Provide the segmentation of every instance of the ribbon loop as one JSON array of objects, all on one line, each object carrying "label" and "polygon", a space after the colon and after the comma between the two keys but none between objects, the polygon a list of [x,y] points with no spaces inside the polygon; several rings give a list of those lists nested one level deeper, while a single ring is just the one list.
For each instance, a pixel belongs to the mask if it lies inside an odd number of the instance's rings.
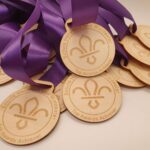
[{"label": "ribbon loop", "polygon": [[96,20],[98,13],[98,1],[96,0],[58,0],[59,3],[63,14],[65,19],[66,20],[70,18],[72,18],[73,22],[72,21],[72,26],[78,26],[92,22],[96,22]]},{"label": "ribbon loop", "polygon": [[133,17],[129,11],[120,3],[116,0],[99,0],[99,5],[103,8],[104,8],[109,11],[113,13],[117,16],[118,16],[123,19],[126,18],[127,18],[133,22],[133,32],[136,32],[137,28],[136,23]]}]

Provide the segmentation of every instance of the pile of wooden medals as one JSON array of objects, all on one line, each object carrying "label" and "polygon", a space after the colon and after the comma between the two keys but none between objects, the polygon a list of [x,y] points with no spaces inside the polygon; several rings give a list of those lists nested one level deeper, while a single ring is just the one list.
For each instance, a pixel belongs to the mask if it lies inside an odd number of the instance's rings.
[{"label": "pile of wooden medals", "polygon": [[[54,128],[59,120],[60,112],[67,110],[74,116],[80,120],[93,123],[105,121],[117,114],[121,106],[122,100],[121,90],[118,83],[127,86],[140,88],[150,84],[150,27],[146,26],[138,26],[138,31],[134,34],[126,37],[120,42],[124,47],[130,56],[127,66],[122,59],[119,66],[112,65],[115,55],[115,44],[110,34],[102,27],[93,23],[70,29],[67,25],[67,21],[66,26],[67,31],[61,42],[61,56],[64,63],[71,73],[55,88],[51,83],[44,82],[52,87],[48,89],[40,89],[37,87],[32,87],[28,85],[24,85],[22,89],[12,94],[1,103],[0,110],[0,137],[9,143],[17,145],[27,145],[39,141],[51,132]],[[1,69],[0,76],[0,84],[4,84],[12,79],[5,75]]]}]

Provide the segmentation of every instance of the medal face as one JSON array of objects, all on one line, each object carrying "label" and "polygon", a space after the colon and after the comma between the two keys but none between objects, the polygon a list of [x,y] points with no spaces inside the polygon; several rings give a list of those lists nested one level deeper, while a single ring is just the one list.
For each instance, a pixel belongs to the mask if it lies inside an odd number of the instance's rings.
[{"label": "medal face", "polygon": [[64,112],[66,109],[66,107],[64,103],[63,96],[63,86],[65,82],[66,79],[64,80],[55,88],[54,93],[57,97],[58,101],[60,105],[60,112]]},{"label": "medal face", "polygon": [[138,61],[131,59],[128,64],[127,68],[141,81],[148,85],[150,85],[150,70],[149,66],[147,66],[143,64],[138,62]]},{"label": "medal face", "polygon": [[12,80],[10,77],[5,74],[1,68],[0,69],[0,85],[4,84]]},{"label": "medal face", "polygon": [[138,28],[137,33],[136,31],[135,36],[137,36],[142,43],[149,48],[150,48],[150,26],[142,25],[140,25],[136,28]]},{"label": "medal face", "polygon": [[113,66],[110,67],[107,71],[115,80],[122,84],[126,86],[133,87],[144,87],[145,85],[145,84],[136,78],[129,70],[125,69],[122,68],[118,66],[118,67],[113,65]]},{"label": "medal face", "polygon": [[103,72],[111,65],[115,55],[115,47],[114,42],[110,34],[102,27],[96,24],[92,23],[85,25],[68,30],[64,36],[61,42],[60,50],[62,59],[67,68],[74,73],[81,76],[94,76],[99,74]]},{"label": "medal face", "polygon": [[121,42],[121,43],[124,47],[127,52],[134,58],[143,63],[147,65],[150,65],[150,49],[149,49],[142,44],[139,40],[132,36],[126,36]]},{"label": "medal face", "polygon": [[36,142],[40,140],[50,133],[55,126],[58,120],[60,112],[59,104],[57,99],[55,95],[49,92],[44,92],[36,89],[32,89],[29,87],[25,87],[11,95],[1,104],[0,109],[0,137],[9,143],[16,145],[25,145],[30,144]]},{"label": "medal face", "polygon": [[77,118],[83,121],[90,122],[101,122],[109,119],[115,115],[118,112],[121,105],[121,91],[119,86],[118,83],[109,76],[108,73],[104,73],[100,76],[99,76],[91,78],[80,77],[75,75],[71,75],[67,80],[65,83],[63,90],[63,95],[65,104],[69,112]]}]

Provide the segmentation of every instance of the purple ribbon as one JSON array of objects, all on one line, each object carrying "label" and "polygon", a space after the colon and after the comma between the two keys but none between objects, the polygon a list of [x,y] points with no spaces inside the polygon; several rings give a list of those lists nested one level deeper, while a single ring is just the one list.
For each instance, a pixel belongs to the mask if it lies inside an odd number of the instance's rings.
[{"label": "purple ribbon", "polygon": [[[73,23],[72,24],[78,25],[85,24],[89,22],[95,22],[95,21],[109,31],[112,35],[113,38],[113,35],[110,29],[109,24],[113,27],[118,34],[118,38],[121,39],[123,39],[125,35],[130,34],[129,28],[128,27],[125,23],[124,17],[125,18],[127,18],[131,20],[134,24],[135,29],[136,29],[136,25],[134,20],[132,16],[128,10],[124,7],[117,1],[116,0],[110,1],[109,0],[103,1],[99,1],[99,6],[100,5],[98,12],[99,10],[99,16],[97,12],[98,6],[98,5],[95,0],[94,2],[93,0],[93,5],[76,5],[82,3],[86,4],[86,3],[90,4],[91,1],[90,0],[85,2],[85,1],[79,2],[81,1],[75,0],[75,3],[74,0],[59,0],[59,3],[61,7],[61,9],[65,19],[66,21],[68,18],[72,18],[73,19]],[[127,60],[128,60],[128,56],[124,49],[119,43],[116,37],[114,40],[116,47],[117,53]],[[89,15],[86,14],[92,14],[90,15],[93,16],[88,18]],[[91,10],[94,8],[95,5],[95,11]],[[88,7],[91,6],[91,7],[89,10]],[[85,7],[85,9],[82,8]],[[77,24],[76,22],[77,19]]]},{"label": "purple ribbon", "polygon": [[7,22],[11,21],[11,19],[14,13],[14,10],[9,6],[7,6],[0,2],[0,24],[5,23],[7,20]]},{"label": "purple ribbon", "polygon": [[58,0],[59,3],[61,8],[64,19],[66,20],[70,18],[72,18],[73,22],[72,21],[72,26],[78,26],[92,22],[95,22],[98,14],[98,1],[96,0]]},{"label": "purple ribbon", "polygon": [[6,23],[1,25],[0,26],[0,34],[1,32],[0,37],[0,53],[1,53],[7,44],[11,39],[15,38],[16,34],[17,36],[17,32],[19,29],[19,25],[18,25],[14,23]]},{"label": "purple ribbon", "polygon": [[2,58],[1,65],[5,72],[10,76],[17,80],[21,80],[21,81],[29,83],[33,85],[38,85],[32,81],[29,77],[27,73],[24,68],[25,66],[23,58],[21,52],[20,53],[21,47],[23,34],[33,25],[37,22],[41,14],[40,15],[40,10],[39,3],[37,0],[36,6],[32,14],[24,26],[17,34],[16,38],[14,39],[7,45],[2,54]]},{"label": "purple ribbon", "polygon": [[129,11],[120,3],[116,0],[98,0],[101,7],[111,12],[117,16],[123,19],[127,18],[133,22],[133,32],[136,32],[137,28],[135,21],[133,17]]},{"label": "purple ribbon", "polygon": [[[50,56],[50,51],[51,47],[49,43],[48,37],[44,37],[45,33],[41,26],[39,31],[35,31],[24,36],[25,32],[40,19],[41,13],[40,3],[37,0],[36,6],[32,14],[24,26],[18,33],[16,37],[7,46],[4,50],[3,54],[2,55],[2,60],[1,65],[6,73],[15,79],[23,81],[33,85],[39,85],[35,83],[30,79],[30,76],[38,73],[45,69],[48,64],[48,59]],[[46,80],[51,81],[51,77],[53,79],[52,82],[53,82],[57,85],[63,79],[66,74],[66,68],[61,65],[57,65],[55,64],[60,64],[59,58],[54,65],[58,67],[53,67],[47,72],[60,72],[61,69],[63,73],[59,78],[54,74],[50,74],[50,76],[45,76],[44,80]],[[51,40],[54,35],[55,35],[56,38],[54,38],[52,44],[55,40],[58,41],[57,39],[60,39],[64,32],[64,28],[62,29],[58,29],[61,27],[58,26],[55,31],[59,32],[58,33],[57,35],[56,32],[53,32],[53,35],[50,32]],[[50,18],[51,20],[52,15],[48,15],[48,11],[47,14],[45,13],[46,18],[44,20],[44,27],[47,23],[49,25],[51,22]],[[53,16],[53,19],[57,22],[56,16]],[[54,28],[57,25],[53,24],[52,24]],[[58,42],[55,42],[55,46],[56,46]],[[61,19],[61,23],[62,21],[64,19]],[[64,21],[63,23],[63,28],[64,26]],[[44,16],[44,13],[41,14]],[[52,30],[55,28],[51,29]]]},{"label": "purple ribbon", "polygon": [[[130,33],[129,30],[129,29],[125,23],[123,19],[122,19],[110,12],[102,8],[99,8],[99,15],[106,21],[107,25],[106,24],[105,27],[106,29],[106,25],[107,26],[107,30],[111,33],[113,38],[114,38],[115,46],[118,54],[116,55],[120,55],[126,60],[128,60],[128,56],[124,49],[119,43],[118,38],[121,39],[125,38],[123,37]],[[116,31],[117,35],[113,36],[113,32],[112,34],[110,30],[108,30],[110,24],[114,29]]]},{"label": "purple ribbon", "polygon": [[129,11],[121,4],[116,0],[99,0],[99,3],[101,7],[99,10],[99,14],[106,20],[107,24],[110,24],[115,30],[118,34],[117,36],[114,36],[114,40],[117,52],[114,62],[116,64],[120,64],[120,59],[124,58],[126,61],[127,63],[128,59],[128,55],[125,51],[123,47],[119,42],[118,39],[121,40],[127,35],[130,34],[129,28],[128,27],[125,22],[125,18],[126,18],[133,22],[133,32],[136,32],[137,28],[135,21],[133,17]]},{"label": "purple ribbon", "polygon": [[60,7],[52,0],[45,0],[44,3],[40,4],[42,5],[41,9],[42,9],[42,29],[45,30],[45,31],[47,35],[48,40],[49,38],[49,44],[50,42],[52,46],[56,51],[56,55],[57,53],[56,59],[54,63],[50,69],[41,77],[41,80],[48,81],[50,81],[56,86],[63,80],[66,75],[68,71],[66,67],[64,65],[60,57],[60,46],[61,39],[64,33],[65,33],[64,22],[61,11]]},{"label": "purple ribbon", "polygon": [[[110,29],[109,24],[114,28],[118,35],[119,38],[114,37],[115,44],[118,54],[126,59],[128,59],[126,54],[122,46],[118,43],[118,39],[122,39],[126,34],[129,34],[129,29],[125,23],[124,18],[128,18],[133,22],[134,26],[134,31],[136,31],[136,25],[134,20],[132,16],[126,8],[121,5],[118,1],[114,0],[58,0],[58,4],[55,0],[45,0],[41,1],[37,0],[0,0],[0,32],[3,33],[0,37],[0,45],[1,51],[0,51],[2,59],[1,64],[2,68],[7,74],[13,78],[30,84],[39,86],[40,85],[32,81],[30,77],[34,75],[43,71],[48,65],[48,61],[50,57],[52,48],[56,50],[56,60],[52,66],[41,78],[41,80],[49,81],[53,82],[55,86],[59,84],[67,74],[67,70],[65,66],[64,66],[60,57],[60,50],[59,46],[62,37],[65,32],[64,24],[65,24],[64,20],[71,18],[73,19],[72,25],[77,26],[91,22],[96,22],[101,25],[105,28],[112,34]],[[28,33],[27,32],[31,27],[38,23],[39,25],[37,29]],[[19,24],[25,24],[20,30]],[[27,6],[30,9],[26,9]],[[20,13],[22,17],[19,16]]]}]

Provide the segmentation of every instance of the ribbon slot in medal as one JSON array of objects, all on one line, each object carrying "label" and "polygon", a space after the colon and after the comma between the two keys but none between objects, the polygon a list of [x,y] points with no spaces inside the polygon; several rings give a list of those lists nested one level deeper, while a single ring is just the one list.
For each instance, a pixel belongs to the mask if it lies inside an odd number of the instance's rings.
[{"label": "ribbon slot in medal", "polygon": [[22,89],[12,94],[7,98],[3,102],[0,106],[0,137],[3,139],[7,142],[16,145],[26,145],[37,142],[38,141],[42,139],[46,136],[53,130],[57,123],[59,118],[60,113],[60,109],[58,101],[55,95],[53,94],[52,93],[52,89],[48,90],[49,89],[43,90],[39,90],[39,88],[35,87],[28,86],[24,86]]},{"label": "ribbon slot in medal", "polygon": [[63,91],[63,95],[65,104],[69,112],[77,118],[83,121],[90,122],[100,122],[105,121],[113,117],[119,110],[121,106],[122,96],[120,87],[116,81],[112,79],[110,75],[107,73],[103,73],[101,76],[91,77],[92,78],[80,77],[72,74],[67,80],[64,86]]},{"label": "ribbon slot in medal", "polygon": [[72,19],[69,19],[66,23],[66,29],[67,31],[63,37],[61,42],[60,51],[62,59],[64,63],[67,67],[69,70],[78,75],[87,77],[92,76],[98,75],[102,73],[109,68],[109,67],[112,63],[115,55],[115,45],[113,40],[111,36],[106,29],[105,29],[97,24],[93,23],[85,24],[87,25],[82,25],[77,27],[69,28],[68,24],[72,22]]}]

